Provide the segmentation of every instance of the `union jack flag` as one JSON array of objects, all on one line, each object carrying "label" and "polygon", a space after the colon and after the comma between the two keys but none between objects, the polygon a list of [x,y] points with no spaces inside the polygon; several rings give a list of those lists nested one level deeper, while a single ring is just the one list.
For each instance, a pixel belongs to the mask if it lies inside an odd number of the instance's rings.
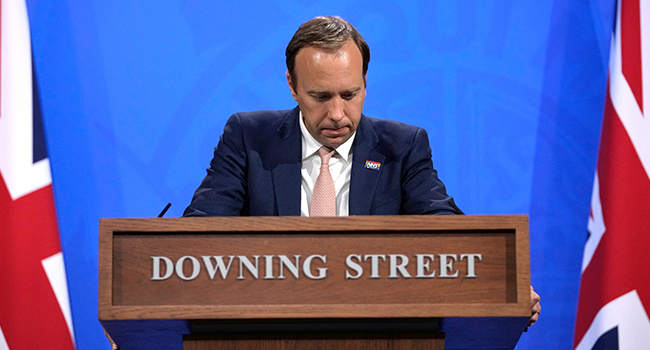
[{"label": "union jack flag", "polygon": [[51,182],[50,166],[45,144],[37,86],[34,79],[28,18],[24,0],[0,0],[0,228],[0,349],[74,349],[74,338],[63,258],[60,245]]},{"label": "union jack flag", "polygon": [[610,51],[609,80],[602,130],[601,142],[594,184],[588,228],[589,235],[585,246],[574,342],[574,348],[578,350],[621,349],[650,349],[650,267],[650,118],[644,115],[650,108],[650,1],[640,0],[619,0],[617,6],[617,18]]}]

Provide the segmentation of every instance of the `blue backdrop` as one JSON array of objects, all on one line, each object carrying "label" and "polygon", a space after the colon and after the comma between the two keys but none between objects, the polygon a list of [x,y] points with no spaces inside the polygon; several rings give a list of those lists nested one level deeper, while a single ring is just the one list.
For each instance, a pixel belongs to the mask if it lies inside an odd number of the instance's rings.
[{"label": "blue backdrop", "polygon": [[468,214],[530,214],[532,283],[542,296],[543,313],[539,323],[523,336],[517,349],[571,349],[580,270],[607,78],[607,66],[615,0],[494,1],[232,1],[110,1],[92,0],[44,1],[28,0],[33,50],[52,169],[61,236],[68,277],[77,346],[81,349],[109,349],[97,319],[97,234],[99,217],[149,217],[157,215],[167,202],[174,203],[167,216],[180,216],[203,176],[225,121],[234,112],[264,109],[283,109],[295,107],[285,82],[284,49],[299,24],[315,15],[340,15],[356,26],[371,47],[365,115],[396,120],[424,127],[429,132],[435,166],[460,207]]}]

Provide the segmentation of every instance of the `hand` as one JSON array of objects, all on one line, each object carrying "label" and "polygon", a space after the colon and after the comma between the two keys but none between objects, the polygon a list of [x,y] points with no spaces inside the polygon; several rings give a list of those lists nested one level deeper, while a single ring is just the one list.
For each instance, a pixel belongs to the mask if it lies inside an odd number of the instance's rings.
[{"label": "hand", "polygon": [[537,321],[541,312],[540,296],[536,293],[531,284],[531,313],[532,315],[525,330],[525,331]]}]

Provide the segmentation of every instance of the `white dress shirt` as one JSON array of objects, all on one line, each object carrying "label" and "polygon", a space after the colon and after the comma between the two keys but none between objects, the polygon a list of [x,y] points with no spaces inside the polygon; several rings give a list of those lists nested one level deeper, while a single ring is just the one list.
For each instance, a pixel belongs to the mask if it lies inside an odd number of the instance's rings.
[{"label": "white dress shirt", "polygon": [[[301,190],[301,216],[309,216],[312,196],[315,182],[320,172],[321,160],[318,151],[323,145],[318,142],[309,132],[304,123],[302,112],[300,112],[300,122],[302,146]],[[356,132],[344,143],[337,147],[334,154],[330,160],[329,169],[335,186],[336,198],[336,206],[337,216],[349,216],[349,195],[352,164],[353,155],[351,147],[355,137]]]}]

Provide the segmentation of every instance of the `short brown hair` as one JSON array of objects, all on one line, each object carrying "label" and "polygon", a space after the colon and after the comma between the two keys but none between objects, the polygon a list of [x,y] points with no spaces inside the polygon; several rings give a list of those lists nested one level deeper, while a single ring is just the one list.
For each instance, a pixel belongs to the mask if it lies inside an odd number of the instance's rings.
[{"label": "short brown hair", "polygon": [[309,20],[303,23],[296,32],[289,43],[285,52],[287,68],[294,85],[297,81],[294,72],[296,56],[300,49],[307,46],[314,46],[322,49],[333,50],[339,50],[347,40],[352,39],[361,52],[363,65],[362,70],[364,81],[367,73],[370,56],[370,50],[368,45],[356,29],[348,21],[336,16],[320,16]]}]

